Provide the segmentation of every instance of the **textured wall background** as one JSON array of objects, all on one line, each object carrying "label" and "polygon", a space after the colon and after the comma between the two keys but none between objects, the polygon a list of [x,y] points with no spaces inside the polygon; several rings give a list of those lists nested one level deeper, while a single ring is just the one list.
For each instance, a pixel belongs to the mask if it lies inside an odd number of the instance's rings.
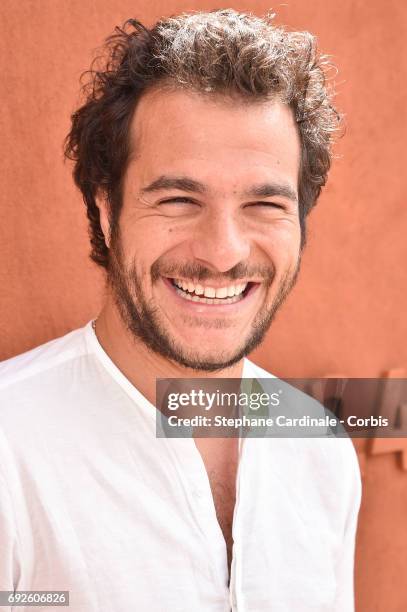
[{"label": "textured wall background", "polygon": [[[292,0],[276,7],[278,23],[317,33],[322,51],[331,54],[339,67],[337,104],[347,115],[347,133],[336,148],[339,159],[335,162],[327,188],[309,222],[309,238],[300,279],[263,346],[253,355],[257,363],[281,376],[320,376],[328,373],[373,377],[392,367],[407,367],[407,211],[405,189],[405,159],[407,90],[406,69],[407,4],[398,0]],[[12,356],[85,323],[97,312],[103,293],[103,278],[87,258],[88,247],[85,217],[80,197],[72,185],[69,166],[62,162],[62,141],[69,128],[69,117],[78,102],[78,78],[105,37],[128,17],[137,17],[148,24],[164,14],[217,7],[213,1],[149,0],[2,0],[0,54],[3,94],[0,118],[2,178],[0,240],[0,359]],[[358,540],[357,584],[358,611],[399,612],[407,610],[407,596],[402,575],[407,566],[407,474],[399,470],[395,455],[370,458],[365,466],[364,497]],[[231,2],[233,8],[263,13],[271,8],[266,1]]]}]

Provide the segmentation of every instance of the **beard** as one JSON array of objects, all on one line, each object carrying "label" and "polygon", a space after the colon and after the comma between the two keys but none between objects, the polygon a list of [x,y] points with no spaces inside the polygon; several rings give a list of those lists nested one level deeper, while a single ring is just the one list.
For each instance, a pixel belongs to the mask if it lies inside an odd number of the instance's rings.
[{"label": "beard", "polygon": [[[125,268],[118,230],[112,236],[109,254],[108,283],[112,292],[118,311],[125,326],[135,340],[142,341],[148,349],[184,367],[195,371],[212,372],[223,370],[239,362],[262,342],[278,310],[293,287],[297,279],[300,266],[300,254],[294,270],[287,271],[280,282],[274,299],[270,304],[262,306],[252,321],[247,336],[231,355],[220,350],[216,351],[210,356],[201,357],[198,353],[178,344],[167,329],[154,299],[146,299],[143,289],[143,279],[145,275],[137,273],[136,262]],[[215,280],[215,274],[199,264],[167,264],[160,258],[152,264],[150,271],[152,285],[158,282],[161,277],[188,278],[200,281],[210,279]],[[248,266],[241,263],[216,278],[230,281],[251,277],[262,278],[267,292],[275,277],[275,270],[273,266]],[[184,320],[185,324],[200,327],[220,329],[230,327],[230,321],[224,318],[208,320],[204,317],[185,315]]]}]

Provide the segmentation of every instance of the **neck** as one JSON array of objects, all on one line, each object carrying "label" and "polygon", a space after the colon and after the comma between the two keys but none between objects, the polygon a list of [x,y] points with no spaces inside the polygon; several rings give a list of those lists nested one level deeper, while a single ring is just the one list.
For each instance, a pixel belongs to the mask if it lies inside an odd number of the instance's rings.
[{"label": "neck", "polygon": [[214,372],[207,372],[185,367],[170,360],[152,351],[139,339],[134,337],[124,324],[115,304],[108,300],[97,319],[95,331],[99,342],[110,358],[131,383],[153,404],[155,404],[156,378],[241,378],[243,370],[243,360],[226,369]]}]

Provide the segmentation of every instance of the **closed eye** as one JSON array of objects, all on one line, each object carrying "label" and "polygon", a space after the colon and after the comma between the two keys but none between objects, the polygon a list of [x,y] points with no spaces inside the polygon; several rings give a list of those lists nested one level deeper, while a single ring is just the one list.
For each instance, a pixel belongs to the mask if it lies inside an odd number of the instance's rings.
[{"label": "closed eye", "polygon": [[198,204],[192,199],[187,197],[183,197],[179,196],[180,197],[171,198],[164,200],[160,201],[159,204],[174,203],[187,203]]},{"label": "closed eye", "polygon": [[259,206],[269,208],[276,208],[282,210],[286,210],[286,208],[283,204],[279,204],[275,202],[264,202],[260,201],[258,202],[254,202],[250,204],[246,205],[250,207],[255,206]]}]

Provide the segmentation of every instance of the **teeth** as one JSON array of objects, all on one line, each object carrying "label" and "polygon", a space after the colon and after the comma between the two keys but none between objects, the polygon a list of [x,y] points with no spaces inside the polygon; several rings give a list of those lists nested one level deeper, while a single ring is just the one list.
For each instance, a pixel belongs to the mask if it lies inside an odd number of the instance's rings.
[{"label": "teeth", "polygon": [[205,287],[204,290],[204,296],[210,298],[214,298],[216,294],[216,289],[215,289],[211,287]]},{"label": "teeth", "polygon": [[[174,279],[173,281],[176,286],[186,292],[196,294],[192,297],[203,296],[211,300],[215,299],[219,299],[228,304],[228,298],[240,296],[247,287],[247,283],[217,288],[209,287],[205,287],[199,284],[195,284],[190,281],[186,281],[179,279]],[[202,298],[198,301],[201,301],[205,298]]]},{"label": "teeth", "polygon": [[228,288],[224,287],[225,288],[220,288],[216,290],[216,298],[224,298],[228,296]]},{"label": "teeth", "polygon": [[176,287],[176,292],[184,299],[191,301],[208,304],[222,304],[222,305],[235,303],[243,299],[241,295],[225,298],[221,298],[219,299],[215,298],[213,299],[205,297],[200,297],[196,295],[192,295]]},{"label": "teeth", "polygon": [[195,286],[195,294],[198,295],[203,295],[204,293],[204,287],[198,284],[196,285]]}]

